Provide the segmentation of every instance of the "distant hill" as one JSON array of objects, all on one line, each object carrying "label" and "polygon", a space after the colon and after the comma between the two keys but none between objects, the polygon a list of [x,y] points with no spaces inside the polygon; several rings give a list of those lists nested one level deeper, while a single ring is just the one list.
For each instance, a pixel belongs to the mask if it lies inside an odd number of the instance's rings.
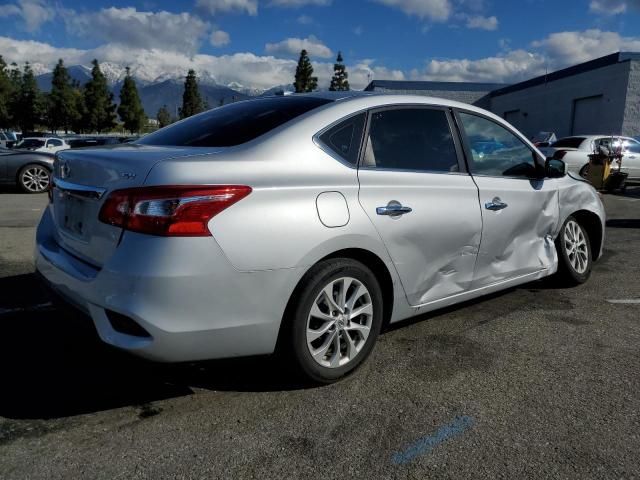
[{"label": "distant hill", "polygon": [[[151,84],[138,89],[145,111],[149,117],[155,118],[158,111],[165,104],[173,116],[176,115],[178,107],[182,105],[182,97],[184,89],[182,81],[171,80],[167,80],[159,83]],[[220,105],[220,102],[229,103],[250,98],[249,96],[234,90],[225,86],[215,85],[199,85],[199,91],[204,101],[212,108]]]}]

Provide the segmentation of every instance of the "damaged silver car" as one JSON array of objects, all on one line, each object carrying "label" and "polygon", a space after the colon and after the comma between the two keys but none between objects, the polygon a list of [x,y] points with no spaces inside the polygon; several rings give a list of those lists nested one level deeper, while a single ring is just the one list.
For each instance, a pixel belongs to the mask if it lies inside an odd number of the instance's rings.
[{"label": "damaged silver car", "polygon": [[604,210],[596,191],[584,180],[567,175],[563,161],[546,160],[524,136],[499,117],[469,105],[428,97],[340,93],[326,93],[263,98],[235,103],[183,120],[125,146],[60,152],[55,164],[49,203],[37,231],[36,268],[55,291],[89,315],[104,342],[152,360],[174,362],[282,352],[299,371],[317,382],[331,382],[356,369],[370,354],[383,325],[554,274],[567,285],[585,282],[603,247]]}]

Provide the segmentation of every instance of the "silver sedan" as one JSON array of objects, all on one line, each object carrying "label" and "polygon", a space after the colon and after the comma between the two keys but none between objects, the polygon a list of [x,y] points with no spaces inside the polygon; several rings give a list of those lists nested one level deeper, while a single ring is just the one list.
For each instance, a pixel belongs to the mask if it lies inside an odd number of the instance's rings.
[{"label": "silver sedan", "polygon": [[174,362],[283,352],[302,374],[318,382],[331,382],[354,370],[369,356],[383,325],[554,274],[559,282],[575,285],[586,281],[603,245],[604,213],[600,198],[589,184],[568,174],[562,161],[546,160],[525,137],[497,116],[469,105],[427,97],[359,94],[310,94],[257,99],[224,106],[178,122],[126,146],[60,152],[55,162],[50,201],[37,231],[36,268],[56,293],[90,315],[103,341],[151,360]]}]

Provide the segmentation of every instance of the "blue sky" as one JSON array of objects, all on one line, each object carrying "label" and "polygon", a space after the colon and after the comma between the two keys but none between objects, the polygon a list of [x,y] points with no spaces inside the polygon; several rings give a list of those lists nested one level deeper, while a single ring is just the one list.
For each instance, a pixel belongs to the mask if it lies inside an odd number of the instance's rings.
[{"label": "blue sky", "polygon": [[263,88],[289,82],[299,50],[305,46],[310,52],[321,82],[328,81],[336,53],[341,50],[350,71],[353,85],[361,89],[370,78],[513,82],[619,50],[640,50],[640,0],[577,0],[567,1],[533,0],[196,0],[181,1],[149,0],[138,2],[122,0],[83,2],[72,0],[14,0],[0,5],[0,54],[10,61],[35,63],[38,70],[46,70],[61,56],[67,64],[88,63],[92,57],[116,65],[129,64],[140,78],[151,81],[156,77],[171,76],[191,67],[221,83],[237,83],[247,87]]}]

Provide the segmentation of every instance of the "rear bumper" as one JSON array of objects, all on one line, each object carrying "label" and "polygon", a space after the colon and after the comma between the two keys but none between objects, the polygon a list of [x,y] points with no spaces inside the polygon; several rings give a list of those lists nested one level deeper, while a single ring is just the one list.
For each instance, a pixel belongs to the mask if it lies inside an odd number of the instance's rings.
[{"label": "rear bumper", "polygon": [[[164,238],[126,232],[114,255],[100,268],[85,263],[59,247],[54,238],[52,216],[46,209],[37,231],[35,257],[36,269],[49,287],[71,304],[88,314],[93,321],[100,337],[106,343],[154,361],[176,362],[266,354],[274,351],[282,317],[286,304],[302,273],[296,269],[249,272],[240,272],[232,267],[212,237],[192,238]],[[151,335],[147,337],[125,334],[115,330],[107,315],[108,310],[129,317]]]}]

